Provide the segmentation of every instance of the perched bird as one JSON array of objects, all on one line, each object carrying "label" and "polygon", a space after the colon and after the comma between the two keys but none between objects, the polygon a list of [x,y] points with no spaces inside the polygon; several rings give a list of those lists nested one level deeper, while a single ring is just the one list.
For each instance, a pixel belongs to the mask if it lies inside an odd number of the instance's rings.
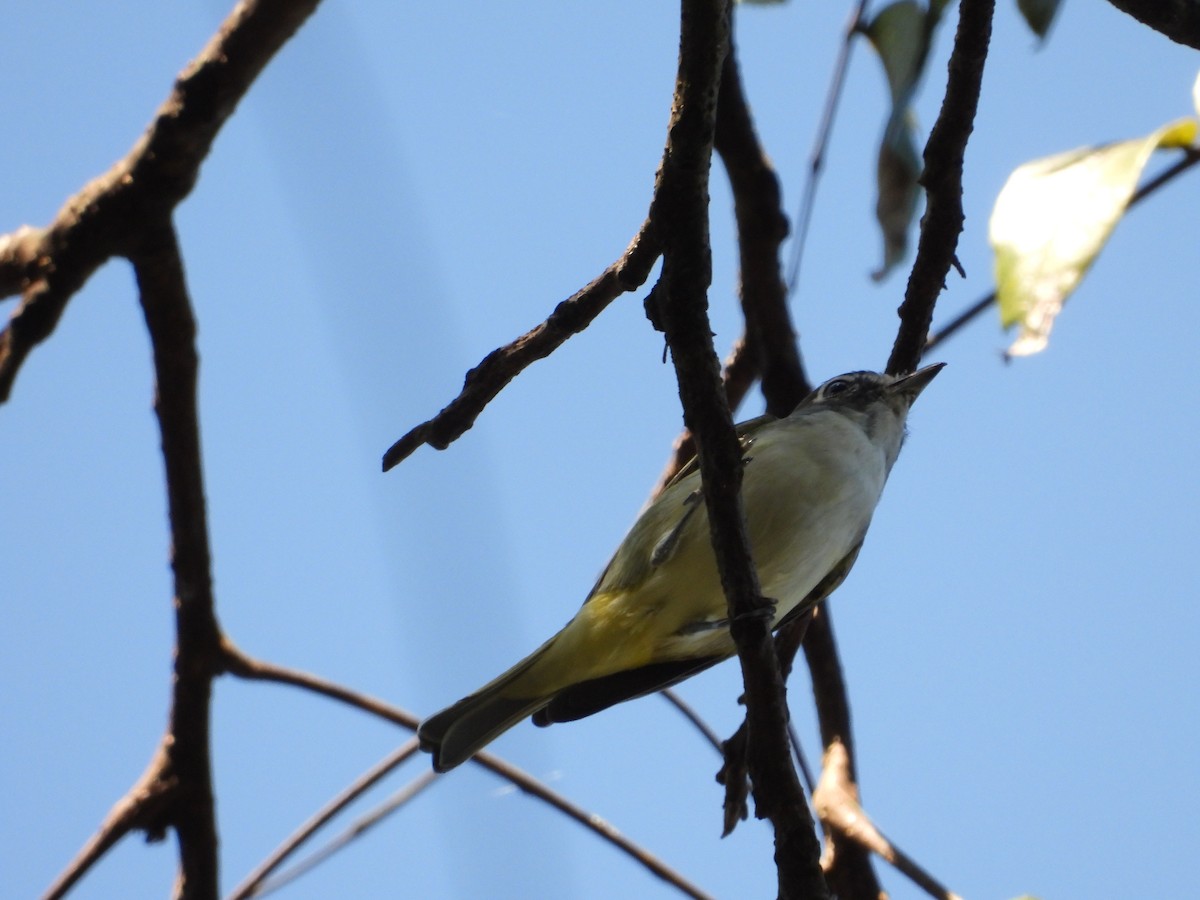
[{"label": "perched bird", "polygon": [[[727,606],[715,563],[698,467],[694,459],[641,514],[574,618],[541,647],[484,687],[424,721],[417,732],[422,749],[433,753],[433,768],[443,772],[460,764],[527,715],[540,725],[579,719],[617,703],[666,688],[736,653],[728,627]],[[744,461],[742,496],[748,538],[764,596],[774,601],[773,629],[814,607],[840,584],[855,561],[889,473],[904,441],[906,419],[912,403],[943,366],[939,363],[902,377],[857,371],[826,381],[784,419],[764,416],[738,426]]]}]

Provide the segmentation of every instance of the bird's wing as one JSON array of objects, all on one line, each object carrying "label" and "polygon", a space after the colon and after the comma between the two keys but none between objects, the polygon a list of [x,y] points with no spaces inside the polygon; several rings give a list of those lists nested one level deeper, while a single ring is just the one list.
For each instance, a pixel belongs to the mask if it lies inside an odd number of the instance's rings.
[{"label": "bird's wing", "polygon": [[572,685],[556,694],[548,704],[533,714],[533,722],[540,726],[581,719],[621,702],[653,693],[671,686],[727,658],[723,655],[655,663]]},{"label": "bird's wing", "polygon": [[809,593],[804,600],[787,613],[776,625],[776,630],[806,614],[831,595],[844,581],[854,564],[863,544],[863,538],[860,538],[851,550]]},{"label": "bird's wing", "polygon": [[[768,424],[778,421],[776,417],[766,414],[735,425],[735,429],[741,445],[743,456],[747,455],[747,450],[753,442],[755,434]],[[684,464],[668,483],[666,487],[670,487],[690,475],[699,471],[698,457],[694,456]]]},{"label": "bird's wing", "polygon": [[[585,603],[598,593],[634,589],[642,583],[654,569],[671,558],[686,527],[699,510],[703,509],[698,461],[694,456],[671,479],[657,498],[643,513],[605,568],[589,593]],[[752,445],[761,428],[779,420],[769,415],[764,415],[736,425],[744,461],[748,463],[752,457]]]}]

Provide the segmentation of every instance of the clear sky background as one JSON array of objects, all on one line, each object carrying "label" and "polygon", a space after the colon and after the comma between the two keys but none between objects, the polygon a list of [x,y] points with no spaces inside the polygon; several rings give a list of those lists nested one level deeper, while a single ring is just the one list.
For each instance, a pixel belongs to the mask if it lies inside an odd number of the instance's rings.
[{"label": "clear sky background", "polygon": [[[453,398],[469,366],[534,324],[619,255],[643,219],[664,137],[676,59],[678,5],[662,2],[508,4],[327,2],[270,66],[221,136],[178,220],[200,329],[202,422],[219,617],[247,653],[317,673],[426,715],[483,683],[540,643],[574,612],[655,482],[681,423],[674,376],[634,294],[618,300],[592,328],[519,377],[447,453],[424,449],[385,477],[378,460],[390,442]],[[1195,891],[1200,744],[1196,354],[1200,177],[1193,173],[1133,211],[1066,310],[1044,355],[1003,365],[997,317],[985,315],[936,354],[950,364],[922,399],[857,569],[831,602],[853,702],[864,804],[886,835],[970,900],[1181,897]],[[25,367],[0,418],[0,868],[7,897],[36,896],[143,770],[166,722],[172,630],[165,510],[148,344],[126,263],[99,271]],[[0,230],[48,222],[64,200],[126,152],[228,9],[209,3],[19,4],[10,11],[0,96],[8,129],[0,145]],[[1069,3],[1042,47],[1002,1],[965,174],[966,228],[938,322],[992,288],[986,224],[995,193],[1019,163],[1087,143],[1138,136],[1189,112],[1198,57],[1101,3]],[[443,778],[403,812],[282,894],[286,897],[659,898],[676,894],[592,835],[469,764]],[[774,896],[770,829],[752,820],[723,841],[716,754],[663,700],[651,696],[571,726],[514,728],[493,749],[611,822],[721,899]],[[214,737],[224,885],[230,888],[304,818],[407,736],[355,712],[293,689],[221,679],[215,689]],[[882,254],[872,217],[875,148],[889,103],[879,64],[864,42],[856,45],[793,311],[813,379],[885,363],[907,267],[878,286],[867,278]],[[793,212],[849,5],[798,2],[737,13],[745,86]],[[82,898],[166,897],[176,849],[128,838],[75,891]],[[729,192],[719,166],[713,177],[714,321],[722,354],[739,334]],[[737,664],[725,664],[680,688],[721,734],[739,722]],[[949,14],[917,110],[924,138],[937,113],[955,16]],[[819,752],[804,673],[792,679],[792,707],[812,762]],[[880,864],[893,898],[920,895]],[[386,785],[394,790],[429,765],[422,755]]]}]

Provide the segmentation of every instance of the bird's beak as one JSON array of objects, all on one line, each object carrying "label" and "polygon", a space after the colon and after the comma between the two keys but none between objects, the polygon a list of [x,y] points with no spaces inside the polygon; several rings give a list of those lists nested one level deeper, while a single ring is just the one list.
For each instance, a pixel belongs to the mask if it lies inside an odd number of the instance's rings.
[{"label": "bird's beak", "polygon": [[936,363],[920,369],[913,373],[899,377],[888,386],[887,390],[890,395],[903,397],[911,405],[917,397],[933,379],[944,367],[946,363]]}]

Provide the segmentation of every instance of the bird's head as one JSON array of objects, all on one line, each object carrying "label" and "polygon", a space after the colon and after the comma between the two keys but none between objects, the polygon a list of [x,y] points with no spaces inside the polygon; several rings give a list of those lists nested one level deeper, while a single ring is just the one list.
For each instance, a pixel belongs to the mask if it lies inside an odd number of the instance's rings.
[{"label": "bird's head", "polygon": [[873,406],[882,404],[901,417],[907,414],[913,402],[944,366],[944,363],[937,363],[905,375],[890,375],[867,371],[851,372],[828,380],[812,392],[801,405],[805,407],[816,406],[832,409],[866,411]]},{"label": "bird's head", "polygon": [[796,413],[810,414],[825,410],[842,414],[859,424],[871,440],[886,445],[890,459],[894,460],[904,436],[906,419],[913,402],[946,364],[937,363],[905,375],[892,375],[866,371],[851,372],[826,381],[810,394],[797,408]]}]

